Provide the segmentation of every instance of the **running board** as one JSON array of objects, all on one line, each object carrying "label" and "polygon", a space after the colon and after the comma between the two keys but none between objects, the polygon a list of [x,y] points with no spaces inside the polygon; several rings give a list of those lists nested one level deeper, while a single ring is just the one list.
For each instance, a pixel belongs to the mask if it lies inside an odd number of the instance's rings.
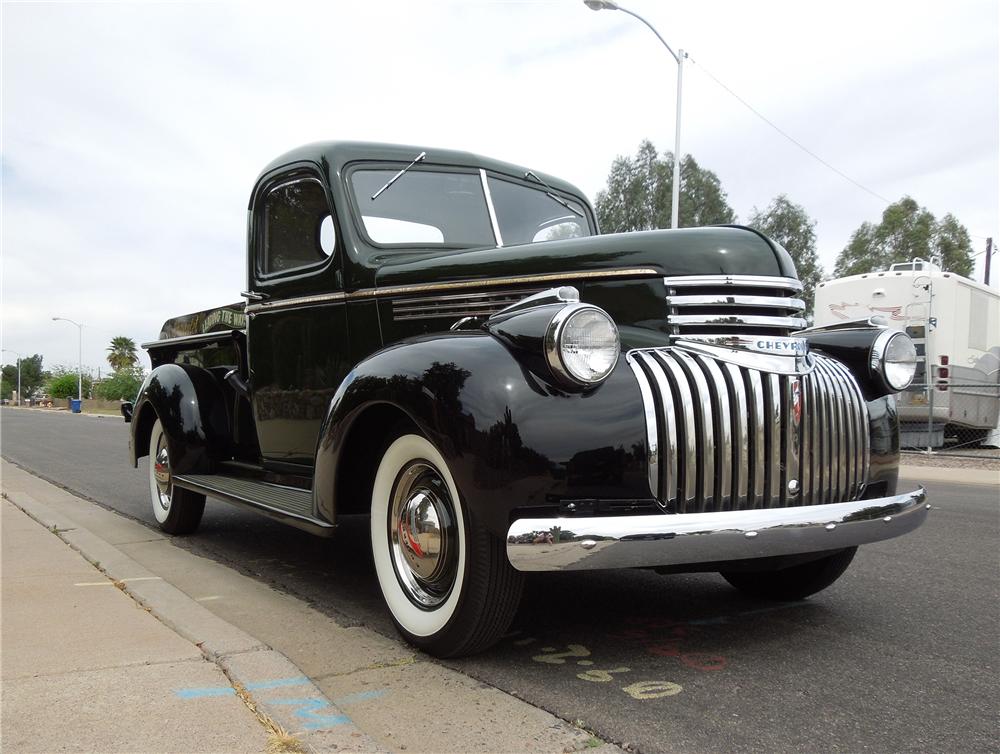
[{"label": "running board", "polygon": [[327,537],[332,536],[336,525],[313,517],[312,491],[278,485],[235,476],[190,474],[173,476],[172,482],[178,486],[198,493],[214,497],[238,506],[249,507],[267,516],[317,535]]}]

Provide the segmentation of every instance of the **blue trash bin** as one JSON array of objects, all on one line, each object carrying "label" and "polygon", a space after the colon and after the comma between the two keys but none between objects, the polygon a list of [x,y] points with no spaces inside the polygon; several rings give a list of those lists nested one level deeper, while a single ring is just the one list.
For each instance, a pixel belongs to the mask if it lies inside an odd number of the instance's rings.
[{"label": "blue trash bin", "polygon": [[81,413],[82,407],[82,400],[78,399],[70,399],[70,409],[72,413]]}]

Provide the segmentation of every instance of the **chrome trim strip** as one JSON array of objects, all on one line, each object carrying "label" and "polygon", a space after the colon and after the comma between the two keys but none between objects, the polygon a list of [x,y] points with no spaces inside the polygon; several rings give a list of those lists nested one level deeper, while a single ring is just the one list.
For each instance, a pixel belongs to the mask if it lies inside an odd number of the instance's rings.
[{"label": "chrome trim strip", "polygon": [[491,224],[495,237],[497,247],[503,247],[503,240],[489,186],[486,171],[482,167],[479,171],[483,190],[487,205]]},{"label": "chrome trim strip", "polygon": [[511,289],[499,291],[476,293],[469,293],[449,294],[433,296],[419,296],[393,299],[393,306],[404,306],[434,302],[465,301],[477,301],[481,299],[501,299],[510,298],[516,301],[539,292],[538,288],[529,288],[525,289]]},{"label": "chrome trim strip", "polygon": [[700,336],[678,335],[673,338],[673,348],[695,354],[704,354],[718,360],[747,368],[782,374],[806,374],[814,369],[814,359],[804,353],[791,356],[764,353],[741,347],[733,347],[715,344],[748,340],[725,336]]},{"label": "chrome trim strip", "polygon": [[220,342],[227,338],[231,338],[233,332],[244,332],[243,330],[235,329],[230,329],[215,332],[201,333],[191,335],[160,339],[140,344],[140,347],[147,350],[163,347],[169,347],[181,345],[205,345]]},{"label": "chrome trim strip", "polygon": [[246,305],[246,313],[251,314],[281,309],[298,308],[328,303],[344,302],[348,297],[347,293],[339,292],[298,297],[280,300],[269,300]]},{"label": "chrome trim strip", "polygon": [[674,565],[719,562],[834,550],[892,538],[913,531],[925,521],[929,507],[924,488],[911,492],[883,498],[809,506],[693,514],[519,519],[508,528],[506,551],[510,563],[519,571],[560,571]]},{"label": "chrome trim strip", "polygon": [[801,299],[793,298],[747,295],[734,295],[717,294],[713,295],[675,295],[666,297],[667,305],[680,307],[687,306],[744,306],[789,309],[804,311],[806,303]]},{"label": "chrome trim strip", "polygon": [[737,286],[778,288],[801,291],[804,285],[798,280],[793,278],[762,276],[734,275],[691,275],[689,276],[671,276],[662,278],[664,283],[668,288],[674,288],[698,286]]},{"label": "chrome trim strip", "polygon": [[521,284],[557,282],[570,280],[645,277],[657,276],[661,273],[654,268],[637,267],[614,269],[551,273],[438,283],[405,285],[382,288],[368,288],[346,293],[340,292],[247,304],[246,313],[254,313],[289,308],[295,308],[345,300],[376,299],[399,295],[479,288],[491,288]]},{"label": "chrome trim strip", "polygon": [[711,326],[761,327],[797,328],[807,324],[805,319],[794,317],[757,315],[699,314],[668,314],[666,318],[668,324],[680,326],[700,325]]},{"label": "chrome trim strip", "polygon": [[655,407],[650,386],[642,369],[635,361],[635,357],[629,353],[626,357],[626,362],[632,370],[636,377],[645,414],[647,437],[647,472],[649,487],[655,499],[660,500],[662,496],[659,486],[659,477],[658,466],[659,452],[657,432],[658,423],[656,419]]}]

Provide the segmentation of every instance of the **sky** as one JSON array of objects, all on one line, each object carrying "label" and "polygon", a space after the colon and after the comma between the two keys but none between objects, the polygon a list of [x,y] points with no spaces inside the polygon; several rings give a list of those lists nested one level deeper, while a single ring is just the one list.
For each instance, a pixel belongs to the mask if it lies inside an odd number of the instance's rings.
[{"label": "sky", "polygon": [[[647,27],[621,12],[588,10],[579,0],[540,2],[342,2],[319,3],[3,2],[0,112],[2,172],[2,346],[25,355],[42,352],[46,368],[77,365],[77,328],[55,316],[83,323],[83,368],[107,373],[106,348],[112,336],[127,335],[139,343],[155,339],[165,318],[240,300],[244,288],[246,206],[254,178],[272,158],[300,144],[327,139],[375,140],[470,150],[564,177],[594,200],[616,155],[632,154],[645,137],[663,151],[674,149],[676,64]],[[1000,242],[998,119],[1000,24],[997,0],[784,2],[622,0],[622,5],[644,16],[674,48],[688,50],[683,89],[681,148],[717,174],[740,221],[784,192],[815,218],[820,258],[827,271],[861,222],[878,222],[886,202],[909,194],[938,217],[950,211],[967,227],[978,252],[990,236]],[[799,149],[712,80],[708,71],[788,134],[867,190],[863,190]]]}]

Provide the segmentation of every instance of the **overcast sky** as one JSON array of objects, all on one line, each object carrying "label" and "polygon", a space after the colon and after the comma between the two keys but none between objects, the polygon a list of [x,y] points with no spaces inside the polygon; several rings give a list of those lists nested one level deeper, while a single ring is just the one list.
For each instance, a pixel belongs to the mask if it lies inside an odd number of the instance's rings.
[{"label": "overcast sky", "polygon": [[[53,315],[84,322],[84,366],[107,370],[104,348],[115,334],[153,340],[167,317],[238,300],[244,281],[245,210],[253,179],[271,158],[299,144],[322,139],[365,139],[467,149],[553,173],[579,185],[593,201],[616,154],[632,154],[643,137],[665,150],[673,148],[676,65],[647,28],[624,13],[588,11],[579,0],[543,2],[241,3],[2,3],[2,158],[3,348],[44,355],[45,366],[77,364],[77,331]],[[828,271],[853,230],[864,221],[878,221],[885,204],[800,151],[705,75],[708,70],[800,142],[875,193],[894,201],[907,193],[938,216],[952,211],[969,230],[978,251],[998,230],[998,4],[995,0],[941,3],[907,0],[822,3],[622,0],[653,23],[669,43],[689,51],[694,63],[685,67],[682,148],[717,173],[740,220],[784,192],[816,218],[821,260]]]}]

